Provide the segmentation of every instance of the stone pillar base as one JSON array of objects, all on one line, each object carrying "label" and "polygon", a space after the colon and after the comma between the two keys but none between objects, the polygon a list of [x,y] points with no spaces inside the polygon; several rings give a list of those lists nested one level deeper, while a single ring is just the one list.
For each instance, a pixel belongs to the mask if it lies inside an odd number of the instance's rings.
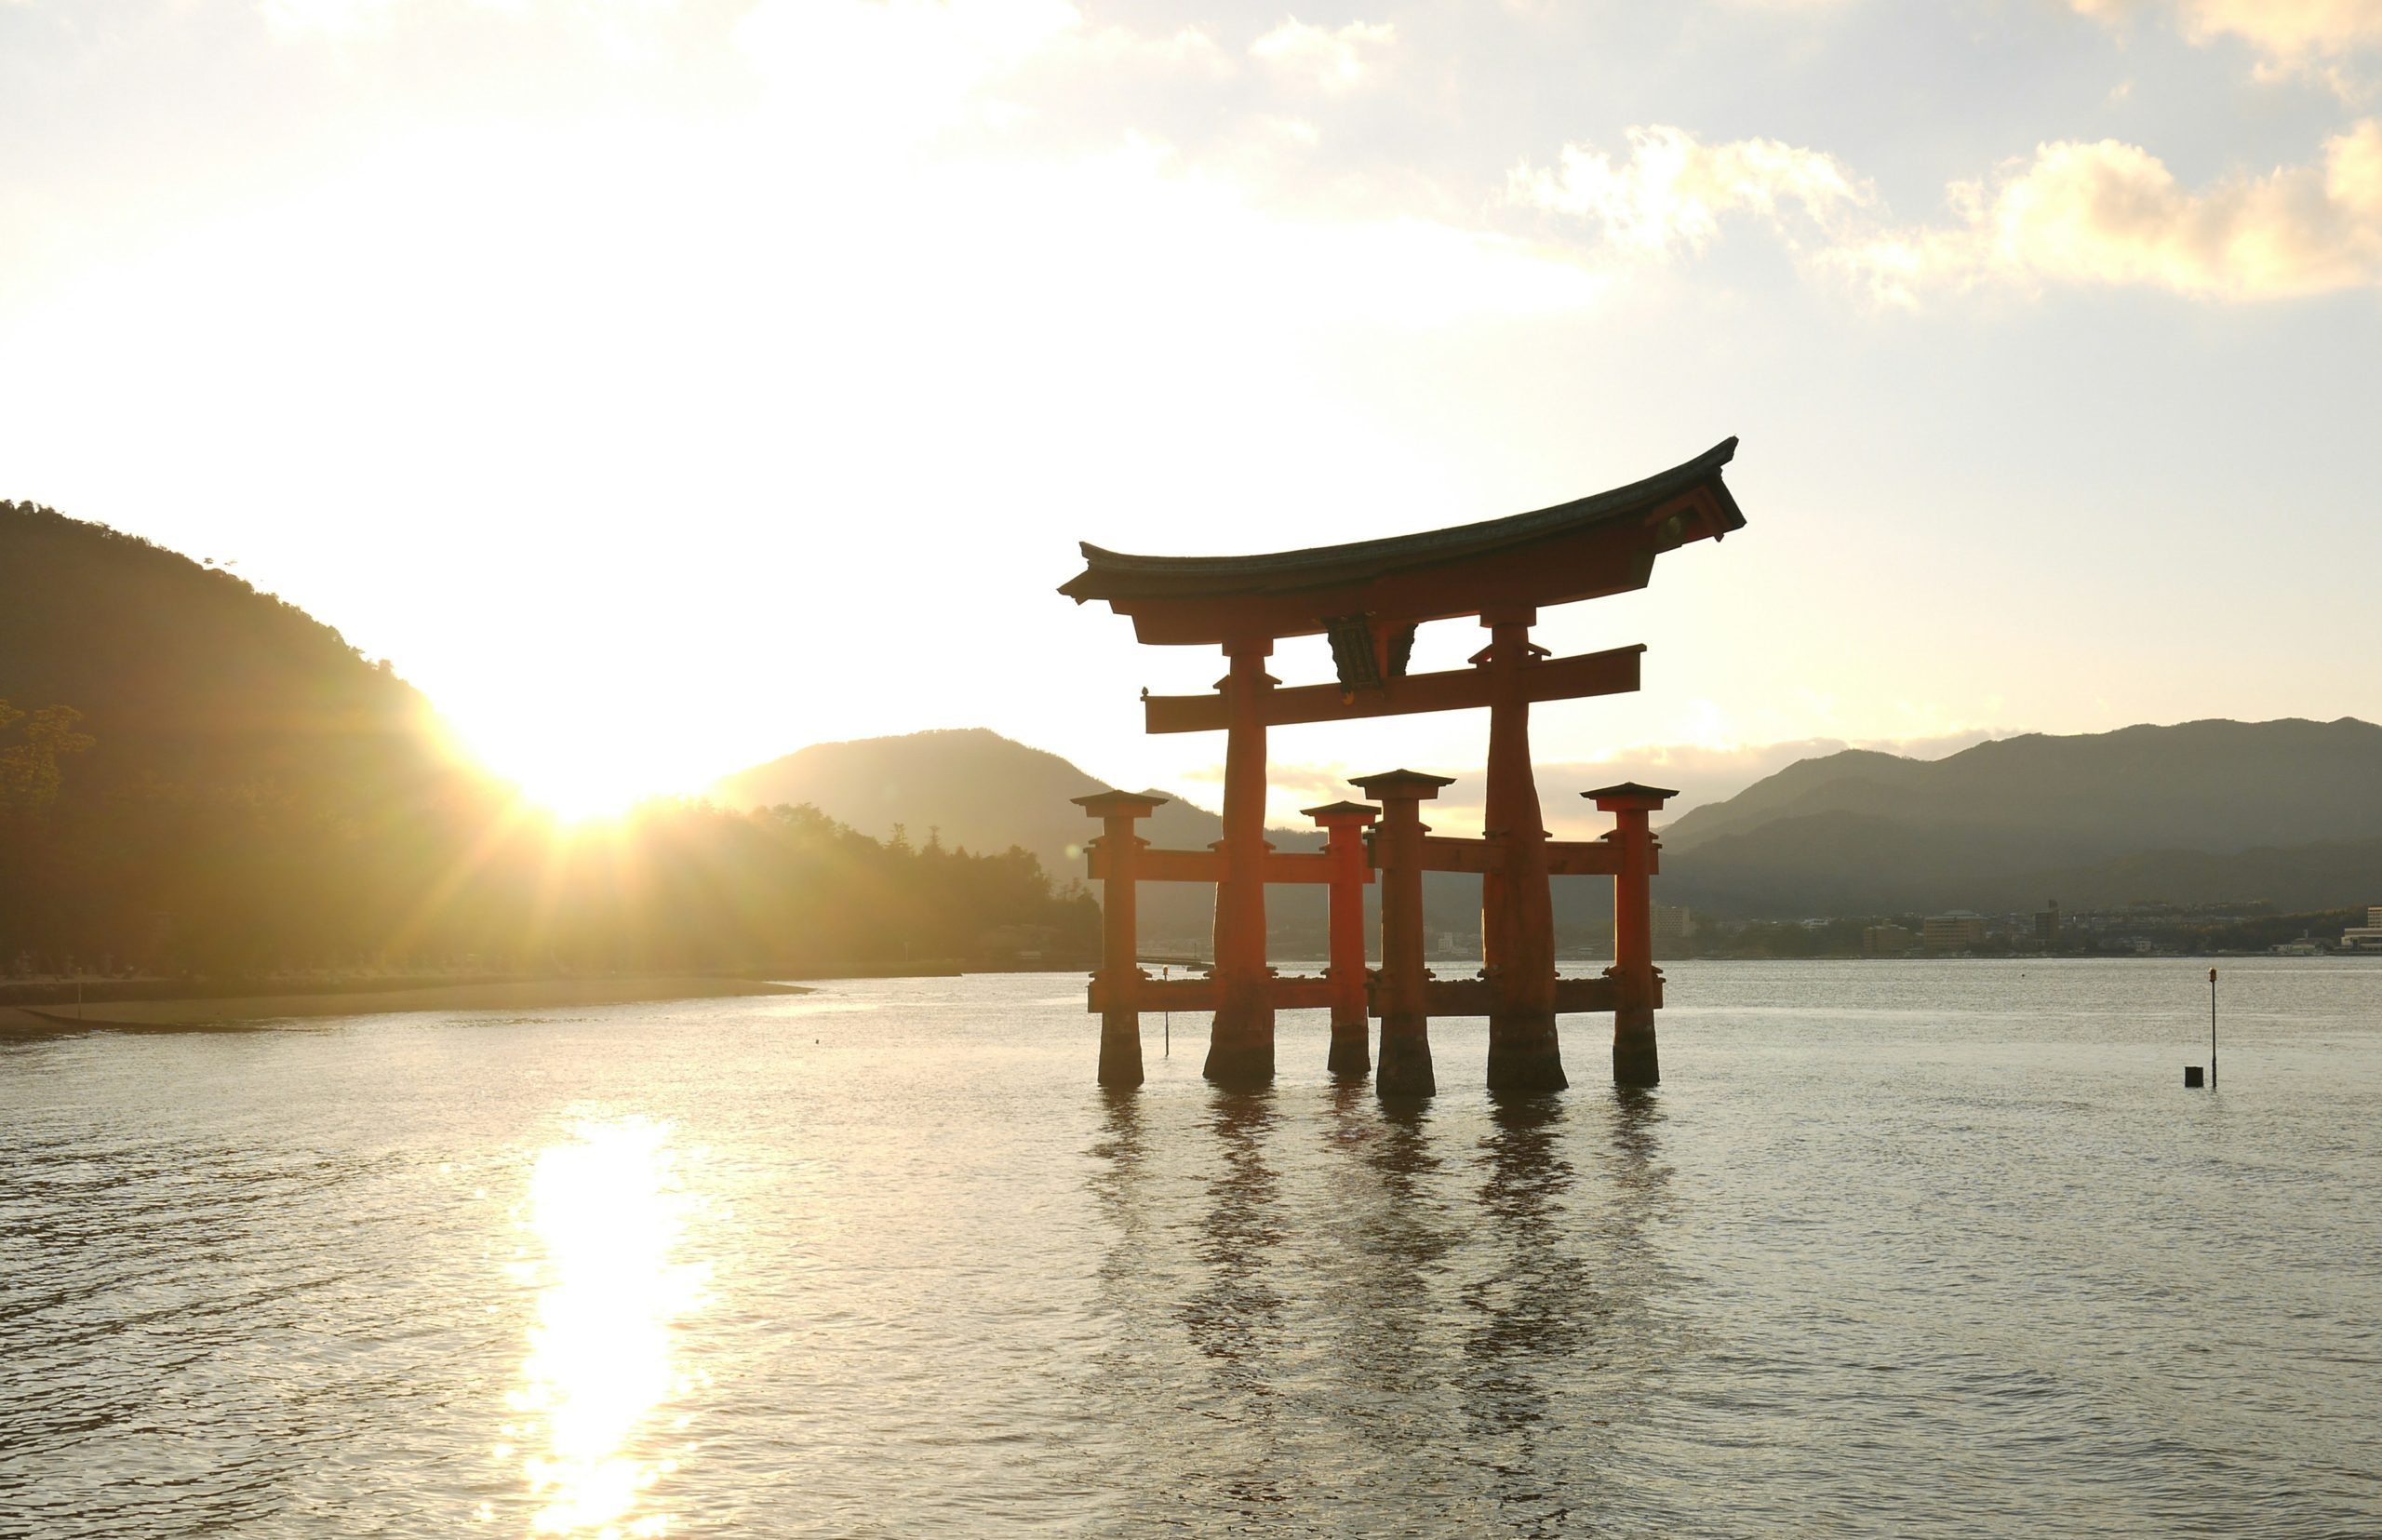
[{"label": "stone pillar base", "polygon": [[1491,1091],[1560,1091],[1569,1085],[1560,1059],[1559,1036],[1553,1012],[1525,1012],[1491,1016],[1486,1084]]}]

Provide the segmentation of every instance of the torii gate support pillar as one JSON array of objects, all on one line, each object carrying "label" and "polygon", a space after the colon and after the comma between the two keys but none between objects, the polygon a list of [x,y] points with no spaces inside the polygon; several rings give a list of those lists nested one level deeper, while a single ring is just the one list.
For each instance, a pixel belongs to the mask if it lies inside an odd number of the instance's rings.
[{"label": "torii gate support pillar", "polygon": [[1168,799],[1119,792],[1109,792],[1072,799],[1104,825],[1096,842],[1106,862],[1102,893],[1103,945],[1098,979],[1102,993],[1102,1032],[1097,1081],[1104,1087],[1137,1087],[1145,1079],[1139,1030],[1139,986],[1146,978],[1138,964],[1136,857],[1149,843],[1138,836],[1134,825]]},{"label": "torii gate support pillar", "polygon": [[1330,862],[1327,981],[1330,986],[1331,1037],[1327,1068],[1333,1076],[1360,1078],[1371,1070],[1368,977],[1362,894],[1370,874],[1363,830],[1378,817],[1379,810],[1365,804],[1345,801],[1302,810],[1328,832],[1327,856]]},{"label": "torii gate support pillar", "polygon": [[1429,1043],[1422,884],[1425,826],[1419,819],[1419,801],[1433,797],[1452,780],[1402,770],[1352,781],[1383,808],[1382,823],[1374,837],[1374,858],[1381,882],[1381,965],[1376,1003],[1382,1024],[1375,1079],[1377,1096],[1386,1100],[1435,1095],[1436,1086]]},{"label": "torii gate support pillar", "polygon": [[1650,813],[1660,810],[1675,791],[1628,783],[1584,793],[1599,810],[1615,814],[1615,828],[1604,837],[1616,847],[1613,901],[1614,965],[1606,971],[1620,986],[1614,1024],[1613,1071],[1617,1086],[1651,1088],[1660,1082],[1659,1061],[1653,1020],[1657,973],[1653,961],[1651,932],[1651,879],[1658,869],[1658,844],[1650,828]]}]

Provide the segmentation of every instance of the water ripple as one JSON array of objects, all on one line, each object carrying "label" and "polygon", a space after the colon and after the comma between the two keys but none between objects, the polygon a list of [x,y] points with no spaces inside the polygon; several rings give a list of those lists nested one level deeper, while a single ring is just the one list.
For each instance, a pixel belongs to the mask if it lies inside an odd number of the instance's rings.
[{"label": "water ripple", "polygon": [[1675,968],[1662,1090],[1624,1095],[1594,1083],[1595,1033],[1572,1026],[1574,1089],[1501,1101],[1478,1090],[1479,1024],[1434,1025],[1442,1096],[1398,1110],[1323,1075],[1323,1022],[1285,1016],[1279,1084],[1258,1095],[1211,1091],[1192,1049],[1128,1096],[1087,1085],[1093,1034],[1073,998],[1033,978],[854,984],[788,1011],[765,1000],[596,1009],[568,1017],[368,1018],[303,1032],[71,1037],[7,1045],[0,1084],[0,1533],[24,1536],[1217,1534],[2326,1536],[2382,1533],[2382,1233],[2369,1199],[2382,1170],[2382,970],[2235,970],[2243,1021],[2220,1097],[2175,1091],[2201,995],[2147,963],[2030,970],[1920,964]]}]

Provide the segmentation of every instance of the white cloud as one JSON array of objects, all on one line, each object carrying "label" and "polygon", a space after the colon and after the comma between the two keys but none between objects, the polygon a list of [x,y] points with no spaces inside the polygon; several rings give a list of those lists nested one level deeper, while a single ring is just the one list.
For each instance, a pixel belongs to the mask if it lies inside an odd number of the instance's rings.
[{"label": "white cloud", "polygon": [[260,12],[274,30],[287,33],[318,33],[344,35],[375,32],[384,26],[399,0],[261,0]]},{"label": "white cloud", "polygon": [[2050,143],[1986,181],[1956,184],[1950,193],[1957,221],[1948,226],[1880,233],[1829,253],[1829,260],[1863,275],[1888,299],[1908,300],[1926,288],[1996,282],[2143,285],[2193,296],[2246,301],[2382,285],[2382,122],[2368,119],[2327,141],[2321,163],[2232,179],[2197,192],[2183,186],[2159,158],[2140,147],[2111,141]]},{"label": "white cloud", "polygon": [[2261,75],[2304,72],[2320,74],[2339,90],[2346,85],[2334,60],[2382,46],[2382,0],[2068,0],[2078,12],[2113,22],[2150,11],[2169,16],[2187,39],[2202,46],[2228,37],[2242,42],[2262,55]]},{"label": "white cloud", "polygon": [[1331,93],[1342,93],[1367,83],[1375,72],[1380,55],[1397,41],[1394,23],[1350,22],[1335,30],[1300,21],[1290,16],[1278,26],[1257,39],[1251,47],[1251,55],[1269,68]]},{"label": "white cloud", "polygon": [[[258,0],[257,10],[274,32],[288,36],[314,34],[341,37],[373,37],[384,33],[402,14],[434,12],[419,0]],[[639,16],[673,10],[677,0],[459,0],[464,7],[521,18],[543,11],[607,28]]]},{"label": "white cloud", "polygon": [[1725,216],[1746,216],[1794,237],[1799,224],[1828,231],[1875,200],[1871,189],[1830,155],[1769,140],[1744,140],[1706,145],[1677,127],[1631,127],[1629,154],[1620,161],[1586,144],[1566,144],[1553,171],[1524,165],[1509,172],[1507,194],[1515,202],[1589,221],[1600,244],[1612,250],[1648,256],[1703,251],[1714,239]]},{"label": "white cloud", "polygon": [[2237,37],[2271,55],[2286,59],[2322,53],[2341,53],[2382,44],[2382,0],[2069,0],[2078,12],[2110,20],[2150,10],[2172,13],[2184,35],[2202,45],[2227,35]]},{"label": "white cloud", "polygon": [[2250,301],[2382,286],[2382,120],[2367,119],[2326,142],[2320,162],[2188,188],[2148,149],[2114,141],[2047,143],[1986,179],[1951,184],[1949,222],[1904,228],[1884,218],[1869,183],[1829,154],[1762,139],[1704,144],[1676,127],[1632,128],[1630,154],[1618,159],[1586,145],[1567,145],[1555,170],[1519,167],[1507,179],[1512,201],[1586,221],[1600,256],[1658,258],[1704,252],[1731,218],[1759,225],[1781,240],[1809,271],[1852,276],[1887,302],[1912,303],[1926,294],[1987,286],[2137,285],[2200,298]]},{"label": "white cloud", "polygon": [[1066,40],[1072,54],[1065,61],[1072,68],[1109,74],[1121,69],[1198,76],[1212,80],[1227,78],[1238,72],[1238,62],[1202,28],[1187,25],[1166,36],[1148,36],[1111,25],[1088,33],[1077,33]]},{"label": "white cloud", "polygon": [[984,87],[1081,27],[1081,14],[1063,0],[764,0],[737,27],[736,41],[748,59],[807,115],[844,130],[860,125],[925,133],[962,118]]}]

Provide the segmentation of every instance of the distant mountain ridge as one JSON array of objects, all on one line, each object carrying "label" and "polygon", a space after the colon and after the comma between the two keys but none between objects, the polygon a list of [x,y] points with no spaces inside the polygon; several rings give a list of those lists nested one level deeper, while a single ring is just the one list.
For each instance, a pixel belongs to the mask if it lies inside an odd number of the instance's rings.
[{"label": "distant mountain ridge", "polygon": [[[809,803],[865,834],[883,838],[901,824],[913,843],[924,843],[932,830],[945,846],[1000,850],[1015,844],[1030,850],[1061,880],[1083,876],[1081,845],[1099,830],[1070,799],[1114,789],[1061,757],[980,728],[933,730],[869,739],[818,743],[718,779],[707,791],[714,800],[736,808]],[[1151,792],[1169,800],[1144,825],[1145,836],[1165,846],[1202,846],[1221,837],[1221,817],[1161,789]]]},{"label": "distant mountain ridge", "polygon": [[[2210,720],[2071,736],[2032,734],[1985,743],[1935,761],[1855,749],[1796,762],[1727,799],[1693,810],[1666,827],[1658,901],[1733,917],[1803,917],[1972,908],[1993,912],[2032,909],[2055,897],[2067,907],[2265,899],[2282,909],[2310,910],[2382,903],[2382,727],[2348,717],[2330,722]],[[881,838],[901,823],[915,844],[937,827],[943,844],[981,850],[1024,846],[1062,880],[1083,877],[1082,846],[1096,831],[1068,799],[1109,788],[1066,760],[979,727],[817,745],[722,779],[711,795],[732,807],[803,801]],[[1204,936],[1213,903],[1210,887],[1164,883],[1144,892],[1144,943]],[[1196,850],[1222,837],[1218,815],[1174,797],[1144,826],[1155,844]],[[1436,873],[1426,895],[1433,930],[1468,931],[1477,920],[1478,879]],[[1559,925],[1597,928],[1610,909],[1605,884],[1558,882]],[[1276,888],[1268,896],[1275,929],[1312,928],[1323,916],[1319,891]],[[1269,830],[1278,849],[1314,849],[1319,842],[1311,830]]]},{"label": "distant mountain ridge", "polygon": [[1692,810],[1665,830],[1665,901],[1745,917],[1794,917],[1965,907],[1992,910],[2035,907],[2054,896],[2068,905],[2265,899],[2283,908],[2325,908],[2382,900],[2382,727],[2347,716],[2331,722],[2207,720],[2071,736],[2035,734],[1989,742],[1932,762],[1857,750],[1799,762],[1729,799]]},{"label": "distant mountain ridge", "polygon": [[[707,792],[714,800],[733,808],[808,803],[864,834],[885,838],[900,824],[913,845],[935,837],[946,847],[998,851],[1015,844],[1034,853],[1058,882],[1085,879],[1084,846],[1099,829],[1070,798],[1115,789],[1057,755],[1019,743],[984,728],[965,728],[816,744],[719,779]],[[1141,913],[1144,942],[1186,940],[1205,934],[1212,913],[1212,888],[1205,884],[1151,884],[1143,895]],[[1145,837],[1162,848],[1204,849],[1223,837],[1221,816],[1167,791],[1150,792],[1169,799],[1142,827]],[[1319,923],[1323,911],[1320,891],[1269,891],[1269,919],[1289,924]],[[1283,850],[1319,849],[1321,838],[1314,830],[1268,829],[1267,837]]]}]

